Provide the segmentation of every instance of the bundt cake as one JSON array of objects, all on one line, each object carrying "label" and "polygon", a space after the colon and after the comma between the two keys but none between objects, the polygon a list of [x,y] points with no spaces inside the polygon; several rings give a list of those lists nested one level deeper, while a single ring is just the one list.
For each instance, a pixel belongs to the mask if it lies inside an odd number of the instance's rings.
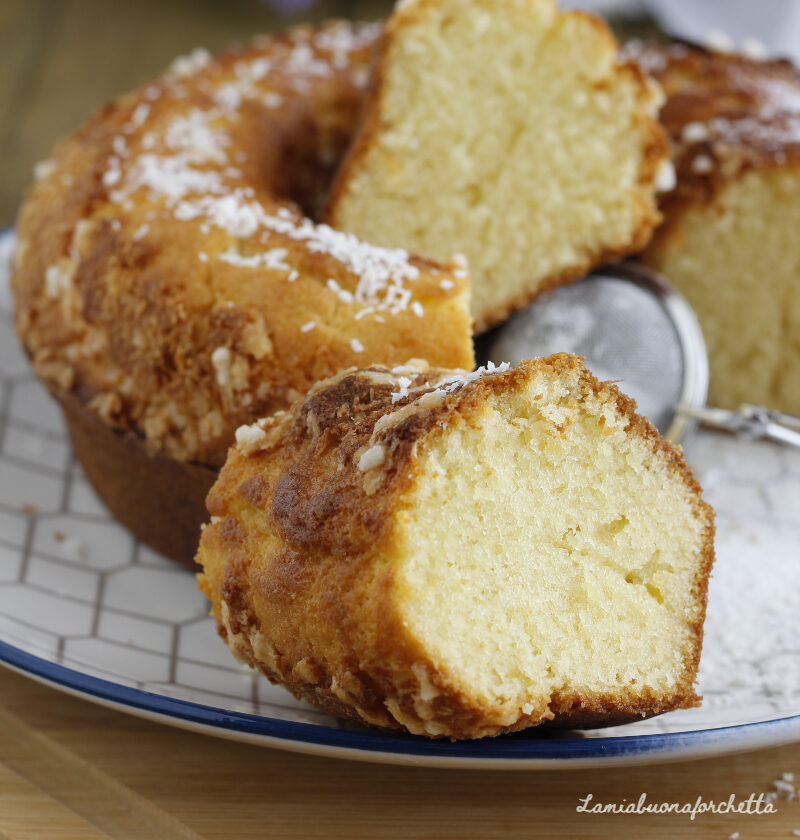
[{"label": "bundt cake", "polygon": [[316,385],[290,409],[242,428],[207,502],[212,520],[203,530],[198,556],[201,588],[210,598],[220,632],[236,656],[326,711],[380,727],[451,738],[481,737],[541,724],[581,727],[616,724],[695,704],[694,682],[701,647],[707,580],[713,556],[713,517],[679,451],[668,445],[613,385],[596,381],[575,356],[559,356],[467,372],[425,368],[424,364],[349,370]]},{"label": "bundt cake", "polygon": [[666,139],[655,118],[661,93],[634,63],[616,63],[617,45],[603,21],[581,12],[560,13],[552,0],[404,0],[387,23],[360,130],[334,180],[324,217],[334,226],[383,246],[402,247],[440,259],[457,252],[467,256],[473,288],[472,309],[477,332],[494,324],[547,288],[582,276],[590,267],[644,247],[657,220],[655,188],[671,182]]},{"label": "bundt cake", "polygon": [[301,27],[215,58],[200,50],[176,62],[166,75],[102,108],[42,166],[19,215],[13,280],[17,329],[36,371],[64,407],[76,451],[89,477],[116,516],[140,537],[167,555],[191,561],[205,514],[203,500],[238,426],[291,404],[315,382],[351,365],[401,362],[414,355],[440,365],[473,366],[467,280],[461,265],[439,265],[401,250],[374,247],[309,219],[355,126],[378,28],[337,23],[316,29]]},{"label": "bundt cake", "polygon": [[650,45],[635,43],[625,48],[625,58],[635,58],[663,84],[667,99],[660,116],[672,139],[677,178],[675,189],[664,194],[661,205],[664,221],[640,259],[665,275],[688,299],[699,318],[708,346],[711,372],[710,397],[714,404],[734,409],[745,401],[800,415],[800,236],[800,72],[786,60],[757,60],[686,44]]}]

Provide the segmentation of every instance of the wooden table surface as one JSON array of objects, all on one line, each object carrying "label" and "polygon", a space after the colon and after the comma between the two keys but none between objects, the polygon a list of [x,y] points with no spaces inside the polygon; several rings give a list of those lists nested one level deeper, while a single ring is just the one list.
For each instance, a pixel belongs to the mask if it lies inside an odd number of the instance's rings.
[{"label": "wooden table surface", "polygon": [[698,796],[719,801],[767,792],[783,772],[794,772],[800,780],[800,749],[796,746],[686,764],[561,772],[477,772],[386,766],[319,758],[243,745],[147,722],[67,696],[0,668],[0,838],[10,840],[62,840],[196,838],[212,840],[252,840],[269,837],[294,838],[663,838],[700,837],[786,838],[800,827],[800,803],[779,801],[776,815],[689,816],[590,815],[575,812],[580,800],[590,793],[601,803],[635,801],[643,791],[650,802],[694,802]]},{"label": "wooden table surface", "polygon": [[[635,801],[643,791],[651,802],[680,802],[764,793],[783,772],[794,772],[800,781],[800,744],[727,758],[649,768],[592,770],[565,773],[444,771],[342,762],[245,746],[153,724],[72,698],[0,668],[0,840],[94,840],[98,838],[218,838],[222,840],[273,837],[411,838],[568,837],[728,837],[738,831],[742,839],[789,837],[800,827],[800,802],[780,802],[775,816],[661,816],[592,815],[575,813],[581,798],[592,792],[597,802]],[[297,19],[270,11],[268,4],[254,0],[145,0],[123,3],[104,0],[0,0],[0,225],[11,224],[35,162],[46,157],[55,140],[79,125],[93,107],[159,72],[176,55],[201,44],[213,49]],[[387,11],[390,0],[321,2],[302,14],[306,20],[338,15],[376,19]]]},{"label": "wooden table surface", "polygon": [[[202,45],[213,51],[237,42],[248,41],[253,35],[296,23],[338,17],[369,20],[385,17],[393,0],[305,0],[305,10],[293,14],[276,12],[265,0],[23,0],[0,0],[0,227],[13,223],[23,192],[31,180],[34,163],[47,157],[54,143],[79,126],[89,113],[105,102],[162,72],[176,56]],[[302,7],[304,0],[277,0],[275,6],[288,9]]]}]

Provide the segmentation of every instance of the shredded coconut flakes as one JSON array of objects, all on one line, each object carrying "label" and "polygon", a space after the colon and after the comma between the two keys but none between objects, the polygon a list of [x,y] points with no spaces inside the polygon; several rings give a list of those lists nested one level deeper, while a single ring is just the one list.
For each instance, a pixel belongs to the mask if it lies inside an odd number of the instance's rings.
[{"label": "shredded coconut flakes", "polygon": [[375,444],[365,451],[360,457],[358,463],[358,469],[363,472],[373,469],[382,465],[385,459],[385,450],[383,446],[379,444]]},{"label": "shredded coconut flakes", "polygon": [[696,174],[705,174],[712,171],[714,165],[712,157],[702,154],[692,158],[691,167],[692,171]]},{"label": "shredded coconut flakes", "polygon": [[[426,393],[443,397],[485,376],[504,372],[510,369],[510,365],[507,361],[496,366],[491,360],[486,366],[482,366],[471,372],[458,372],[444,378],[435,384],[434,390]],[[392,403],[395,404],[409,395],[409,390],[412,380],[407,377],[399,377],[398,382],[400,389],[396,392],[392,392]]]},{"label": "shredded coconut flakes", "polygon": [[218,259],[238,267],[254,268],[265,268],[275,270],[290,271],[292,267],[284,261],[288,253],[287,249],[278,248],[249,256],[243,256],[231,248],[218,255]]},{"label": "shredded coconut flakes", "polygon": [[205,49],[201,47],[197,47],[187,55],[177,57],[172,63],[169,68],[169,72],[179,77],[187,77],[195,74],[205,67],[211,62],[212,58],[211,54]]},{"label": "shredded coconut flakes", "polygon": [[34,177],[37,181],[46,178],[55,170],[56,166],[55,162],[50,159],[43,160],[35,164],[34,169]]},{"label": "shredded coconut flakes", "polygon": [[231,353],[227,347],[218,347],[212,352],[211,359],[213,365],[215,369],[217,384],[223,388],[229,384],[230,378]]},{"label": "shredded coconut flakes", "polygon": [[709,138],[709,132],[708,125],[702,122],[696,121],[685,124],[681,133],[681,140],[686,143],[696,143],[704,141]]},{"label": "shredded coconut flakes", "polygon": [[237,446],[242,453],[247,455],[253,452],[263,443],[266,438],[266,432],[257,424],[239,426],[235,433],[235,438]]},{"label": "shredded coconut flakes", "polygon": [[[319,56],[304,37],[276,50],[274,55],[236,62],[233,76],[211,92],[216,106],[206,111],[196,107],[162,125],[156,120],[141,139],[141,153],[130,154],[125,136],[120,135],[112,140],[113,151],[102,177],[111,201],[126,209],[136,192],[145,190],[151,199],[160,199],[177,221],[198,223],[202,234],[217,228],[240,240],[269,233],[303,243],[308,252],[326,254],[338,262],[355,280],[355,288],[343,288],[343,280],[327,282],[342,303],[359,305],[353,317],[371,316],[382,323],[381,313],[396,314],[408,309],[420,318],[425,313],[421,303],[414,301],[408,285],[421,275],[405,250],[375,247],[323,224],[317,224],[284,208],[272,214],[257,200],[253,188],[232,184],[229,179],[240,179],[243,173],[231,164],[230,136],[221,126],[237,118],[244,99],[253,96],[268,107],[278,107],[283,99],[276,91],[264,90],[265,80],[275,71],[285,82],[313,76],[325,77],[332,72],[331,60]],[[285,262],[287,248],[273,247],[244,257],[233,247],[219,255],[219,259],[242,268],[267,268],[287,271],[290,283],[300,275]],[[213,61],[208,51],[198,49],[174,62],[170,69],[173,76],[191,76]],[[150,118],[151,102],[162,90],[152,85],[123,128],[123,135],[140,128]],[[343,27],[338,35],[328,34],[318,45],[335,53],[351,42],[352,31]],[[373,36],[366,34],[357,43],[368,43]],[[169,89],[176,95],[176,81],[172,79]],[[456,263],[463,267],[467,264],[459,257]]]},{"label": "shredded coconut flakes", "polygon": [[70,287],[71,280],[71,276],[69,272],[65,270],[63,266],[59,264],[55,264],[48,267],[45,272],[45,286],[48,297],[53,298],[57,298]]},{"label": "shredded coconut flakes", "polygon": [[663,160],[657,170],[655,180],[655,188],[657,192],[669,192],[673,190],[677,183],[677,178],[675,168],[671,160]]}]

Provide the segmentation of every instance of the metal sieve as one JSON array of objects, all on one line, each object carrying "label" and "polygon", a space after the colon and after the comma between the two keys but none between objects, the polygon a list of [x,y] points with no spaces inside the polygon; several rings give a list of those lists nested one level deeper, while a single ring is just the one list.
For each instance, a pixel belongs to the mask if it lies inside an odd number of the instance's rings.
[{"label": "metal sieve", "polygon": [[619,381],[620,389],[636,400],[640,412],[649,418],[663,435],[677,444],[695,422],[756,438],[761,437],[800,447],[800,418],[745,404],[736,412],[706,406],[709,372],[705,343],[697,318],[686,300],[659,275],[632,262],[602,268],[575,284],[556,288],[479,340],[477,351],[480,361],[513,362],[563,351],[585,356],[587,366],[599,379]]}]

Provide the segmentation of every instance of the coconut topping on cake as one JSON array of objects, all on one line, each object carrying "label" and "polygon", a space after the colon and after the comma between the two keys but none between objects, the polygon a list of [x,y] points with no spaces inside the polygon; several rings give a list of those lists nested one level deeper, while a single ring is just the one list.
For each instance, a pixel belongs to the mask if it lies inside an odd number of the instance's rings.
[{"label": "coconut topping on cake", "polygon": [[[231,80],[208,54],[199,50],[173,64],[172,73],[185,79],[201,74],[216,107],[204,109],[193,107],[164,123],[145,101],[136,104],[121,131],[145,130],[140,150],[132,151],[125,136],[115,136],[102,181],[109,190],[109,199],[123,211],[141,190],[149,199],[162,202],[166,212],[179,221],[200,223],[207,234],[215,227],[239,239],[259,238],[251,253],[241,254],[228,248],[217,258],[237,267],[281,270],[291,275],[296,269],[284,260],[288,249],[280,247],[283,237],[303,243],[309,252],[329,255],[358,280],[352,293],[330,279],[328,285],[342,302],[363,304],[354,314],[360,318],[380,312],[395,314],[408,308],[421,318],[425,310],[406,284],[418,278],[419,271],[405,250],[375,247],[323,224],[318,224],[284,206],[275,209],[264,202],[250,186],[242,186],[241,158],[231,154],[231,131],[241,119],[244,106],[251,99],[278,108],[283,100],[277,92],[263,89],[266,84],[296,84],[309,76],[324,77],[347,69],[344,50],[366,42],[366,36],[354,37],[349,27],[335,27],[318,42],[304,30],[297,32],[291,45],[278,44],[273,56],[236,61]],[[167,86],[161,95],[180,98],[181,91]],[[325,56],[320,49],[332,52],[332,57]],[[274,246],[259,251],[259,245]]]},{"label": "coconut topping on cake", "polygon": [[89,395],[89,408],[118,429],[132,429],[150,450],[176,459],[219,466],[237,428],[288,405],[317,381],[361,361],[395,363],[416,354],[446,367],[469,367],[472,358],[467,279],[401,248],[376,247],[309,217],[318,210],[332,172],[352,136],[363,100],[362,83],[381,27],[339,23],[318,28],[300,27],[214,58],[201,49],[176,62],[165,76],[110,104],[56,150],[51,161],[37,169],[38,180],[23,207],[18,227],[20,245],[14,287],[17,298],[18,328],[38,372],[49,384]]},{"label": "coconut topping on cake", "polygon": [[747,53],[737,54],[733,43],[713,44],[707,49],[682,44],[647,44],[634,40],[623,48],[619,58],[636,60],[643,69],[654,74],[665,90],[667,101],[659,116],[673,141],[675,163],[679,175],[676,199],[687,190],[694,190],[717,167],[727,177],[742,169],[782,163],[791,158],[800,157],[800,74],[789,61],[759,57],[757,61]]},{"label": "coconut topping on cake", "polygon": [[365,472],[380,466],[383,464],[386,456],[385,448],[381,444],[376,444],[367,449],[360,457],[358,461],[358,470]]},{"label": "coconut topping on cake", "polygon": [[[486,375],[503,373],[511,367],[507,361],[496,366],[493,362],[489,361],[486,366],[482,366],[471,372],[459,372],[449,375],[432,385],[426,382],[422,387],[436,395],[445,396],[452,393],[466,385],[479,379]],[[399,390],[391,394],[393,404],[405,399],[410,393],[409,389],[412,384],[412,380],[406,376],[401,376],[398,380]]]},{"label": "coconut topping on cake", "polygon": [[260,445],[266,440],[266,434],[263,428],[257,424],[240,426],[236,431],[235,437],[238,448],[245,454],[249,454],[258,449]]},{"label": "coconut topping on cake", "polygon": [[170,65],[169,72],[177,76],[190,76],[195,74],[209,64],[212,59],[211,54],[205,49],[201,47],[197,47],[186,56],[180,56],[173,60],[172,64]]},{"label": "coconut topping on cake", "polygon": [[674,165],[671,161],[665,160],[660,165],[656,174],[655,187],[657,192],[668,192],[674,189],[676,184],[676,173]]}]

